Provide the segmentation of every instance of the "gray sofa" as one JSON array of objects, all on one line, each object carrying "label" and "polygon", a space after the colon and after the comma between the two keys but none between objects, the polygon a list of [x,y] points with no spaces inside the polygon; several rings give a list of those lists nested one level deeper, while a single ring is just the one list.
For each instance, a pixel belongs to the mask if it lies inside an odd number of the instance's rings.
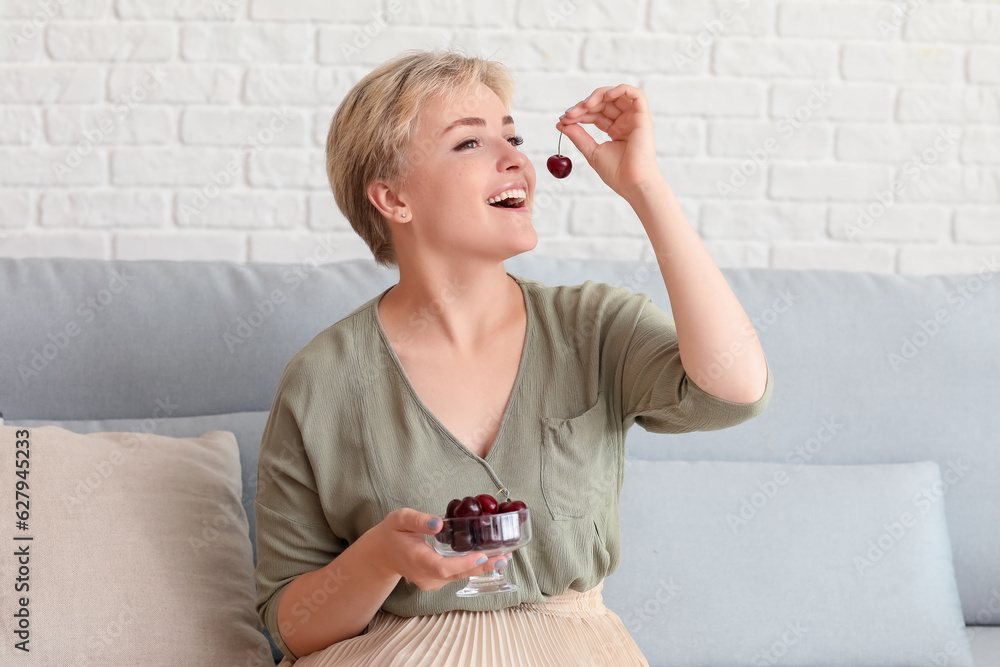
[{"label": "gray sofa", "polygon": [[[756,326],[775,380],[773,399],[763,415],[723,431],[662,435],[630,430],[620,507],[623,553],[619,569],[605,581],[604,602],[619,615],[652,665],[967,664],[965,638],[979,666],[1000,665],[1000,293],[994,259],[986,258],[978,275],[904,276],[814,270],[726,269],[724,275]],[[243,501],[253,546],[253,509],[260,438],[281,372],[289,358],[316,334],[395,281],[395,274],[368,261],[289,265],[53,259],[0,259],[0,406],[6,425],[58,424],[72,431],[131,430],[140,419],[154,418],[156,434],[192,437],[214,429],[235,432],[242,466]],[[647,293],[669,313],[665,288],[654,264],[548,258],[530,254],[508,261],[507,270],[551,285],[601,281]],[[848,565],[833,559],[832,553],[856,554]],[[71,338],[58,335],[73,321],[79,328]],[[908,506],[917,520],[898,519]]]}]

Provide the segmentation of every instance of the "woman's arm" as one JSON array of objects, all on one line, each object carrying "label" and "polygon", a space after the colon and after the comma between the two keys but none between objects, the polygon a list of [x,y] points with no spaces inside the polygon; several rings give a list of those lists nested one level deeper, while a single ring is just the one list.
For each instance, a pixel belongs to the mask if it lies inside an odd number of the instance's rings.
[{"label": "woman's arm", "polygon": [[[704,392],[737,403],[752,403],[764,394],[767,376],[765,357],[752,324],[695,231],[688,222],[671,189],[660,174],[656,159],[652,120],[644,94],[637,88],[623,84],[612,88],[601,88],[573,107],[561,118],[557,128],[570,138],[605,182],[629,203],[638,216],[653,247],[668,294],[677,332],[677,343],[685,372]],[[579,123],[591,123],[608,134],[610,140],[598,145]]]},{"label": "woman's arm", "polygon": [[761,397],[765,390],[767,372],[764,354],[752,323],[698,236],[687,220],[671,188],[661,177],[659,183],[652,184],[629,200],[645,229],[654,249],[662,277],[666,286],[677,333],[677,344],[685,371],[698,386],[710,394],[736,403],[751,403]]},{"label": "woman's arm", "polygon": [[438,533],[442,527],[441,518],[410,508],[401,508],[391,512],[323,567],[299,575],[283,588],[277,603],[276,619],[281,639],[295,656],[303,656],[359,634],[363,631],[403,576],[420,590],[435,591],[457,580],[492,571],[499,560],[505,560],[504,554],[488,558],[477,550],[463,556],[445,557],[438,554],[425,541],[425,535]]},{"label": "woman's arm", "polygon": [[388,570],[382,560],[378,541],[372,531],[368,531],[327,565],[317,570],[299,575],[287,585],[278,601],[277,620],[282,639],[295,656],[303,656],[359,634],[363,631],[400,579],[400,575]]}]

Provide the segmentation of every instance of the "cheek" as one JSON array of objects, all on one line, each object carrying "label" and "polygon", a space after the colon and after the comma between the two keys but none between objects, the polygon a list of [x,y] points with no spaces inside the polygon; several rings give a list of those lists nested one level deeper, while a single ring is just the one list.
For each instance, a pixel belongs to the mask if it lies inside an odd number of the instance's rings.
[{"label": "cheek", "polygon": [[526,179],[532,184],[534,184],[536,180],[536,171],[534,166],[532,162],[530,160],[526,161],[524,170],[526,175]]}]

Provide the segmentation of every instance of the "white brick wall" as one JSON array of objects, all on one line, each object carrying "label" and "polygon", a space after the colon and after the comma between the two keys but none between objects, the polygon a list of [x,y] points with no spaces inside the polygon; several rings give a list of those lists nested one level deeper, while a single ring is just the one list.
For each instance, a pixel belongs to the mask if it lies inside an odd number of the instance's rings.
[{"label": "white brick wall", "polygon": [[344,94],[371,68],[403,49],[452,46],[502,59],[516,74],[514,115],[539,175],[534,221],[540,236],[538,252],[566,256],[649,259],[650,249],[636,216],[595,175],[567,141],[577,169],[565,182],[550,178],[543,165],[555,148],[557,115],[599,86],[624,82],[643,87],[653,110],[660,168],[677,193],[686,215],[719,265],[912,273],[975,271],[1000,247],[1000,1],[621,0],[3,0],[0,4],[0,255],[320,262],[369,255],[333,202],[325,176],[323,149],[329,119]]}]

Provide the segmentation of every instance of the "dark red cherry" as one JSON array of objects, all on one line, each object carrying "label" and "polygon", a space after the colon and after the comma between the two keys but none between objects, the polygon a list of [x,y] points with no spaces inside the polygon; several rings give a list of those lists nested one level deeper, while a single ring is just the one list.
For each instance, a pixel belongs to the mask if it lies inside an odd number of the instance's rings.
[{"label": "dark red cherry", "polygon": [[[527,509],[526,505],[523,501],[517,500],[512,500],[500,504],[498,509],[498,513],[517,512],[522,509]],[[519,523],[523,524],[527,518],[523,515],[519,515]]]},{"label": "dark red cherry", "polygon": [[457,498],[450,501],[447,507],[445,518],[453,518],[455,515],[455,510],[462,504],[462,500]]},{"label": "dark red cherry", "polygon": [[492,495],[486,494],[481,494],[476,496],[476,500],[479,502],[481,509],[481,515],[490,514],[497,514],[498,504],[496,500]]},{"label": "dark red cherry", "polygon": [[527,509],[525,502],[518,500],[510,500],[500,504],[498,509],[498,513],[516,512],[522,509]]},{"label": "dark red cherry", "polygon": [[570,173],[572,169],[572,163],[569,157],[558,155],[553,155],[548,158],[547,163],[547,168],[553,176],[559,179],[566,178]]},{"label": "dark red cherry", "polygon": [[501,544],[501,525],[490,515],[485,514],[477,518],[477,523],[475,526],[477,541],[481,549],[490,549],[499,547]]},{"label": "dark red cherry", "polygon": [[443,526],[439,532],[435,534],[435,538],[439,543],[444,544],[450,543],[452,539],[453,530],[451,522],[443,522]]},{"label": "dark red cherry", "polygon": [[527,509],[526,505],[523,501],[517,500],[511,500],[509,506],[508,511],[515,512],[523,509]]},{"label": "dark red cherry", "polygon": [[472,517],[479,516],[481,512],[481,507],[477,499],[471,496],[465,496],[462,500],[460,505],[455,510],[454,517]]},{"label": "dark red cherry", "polygon": [[557,154],[549,157],[547,161],[547,168],[554,177],[561,179],[567,177],[570,173],[572,169],[572,162],[568,157],[561,155],[561,141],[562,133],[560,133],[559,142],[557,149]]},{"label": "dark red cherry", "polygon": [[456,529],[452,534],[452,538],[451,545],[454,550],[462,552],[471,550],[474,548],[474,544],[471,531],[467,530],[460,530]]}]

